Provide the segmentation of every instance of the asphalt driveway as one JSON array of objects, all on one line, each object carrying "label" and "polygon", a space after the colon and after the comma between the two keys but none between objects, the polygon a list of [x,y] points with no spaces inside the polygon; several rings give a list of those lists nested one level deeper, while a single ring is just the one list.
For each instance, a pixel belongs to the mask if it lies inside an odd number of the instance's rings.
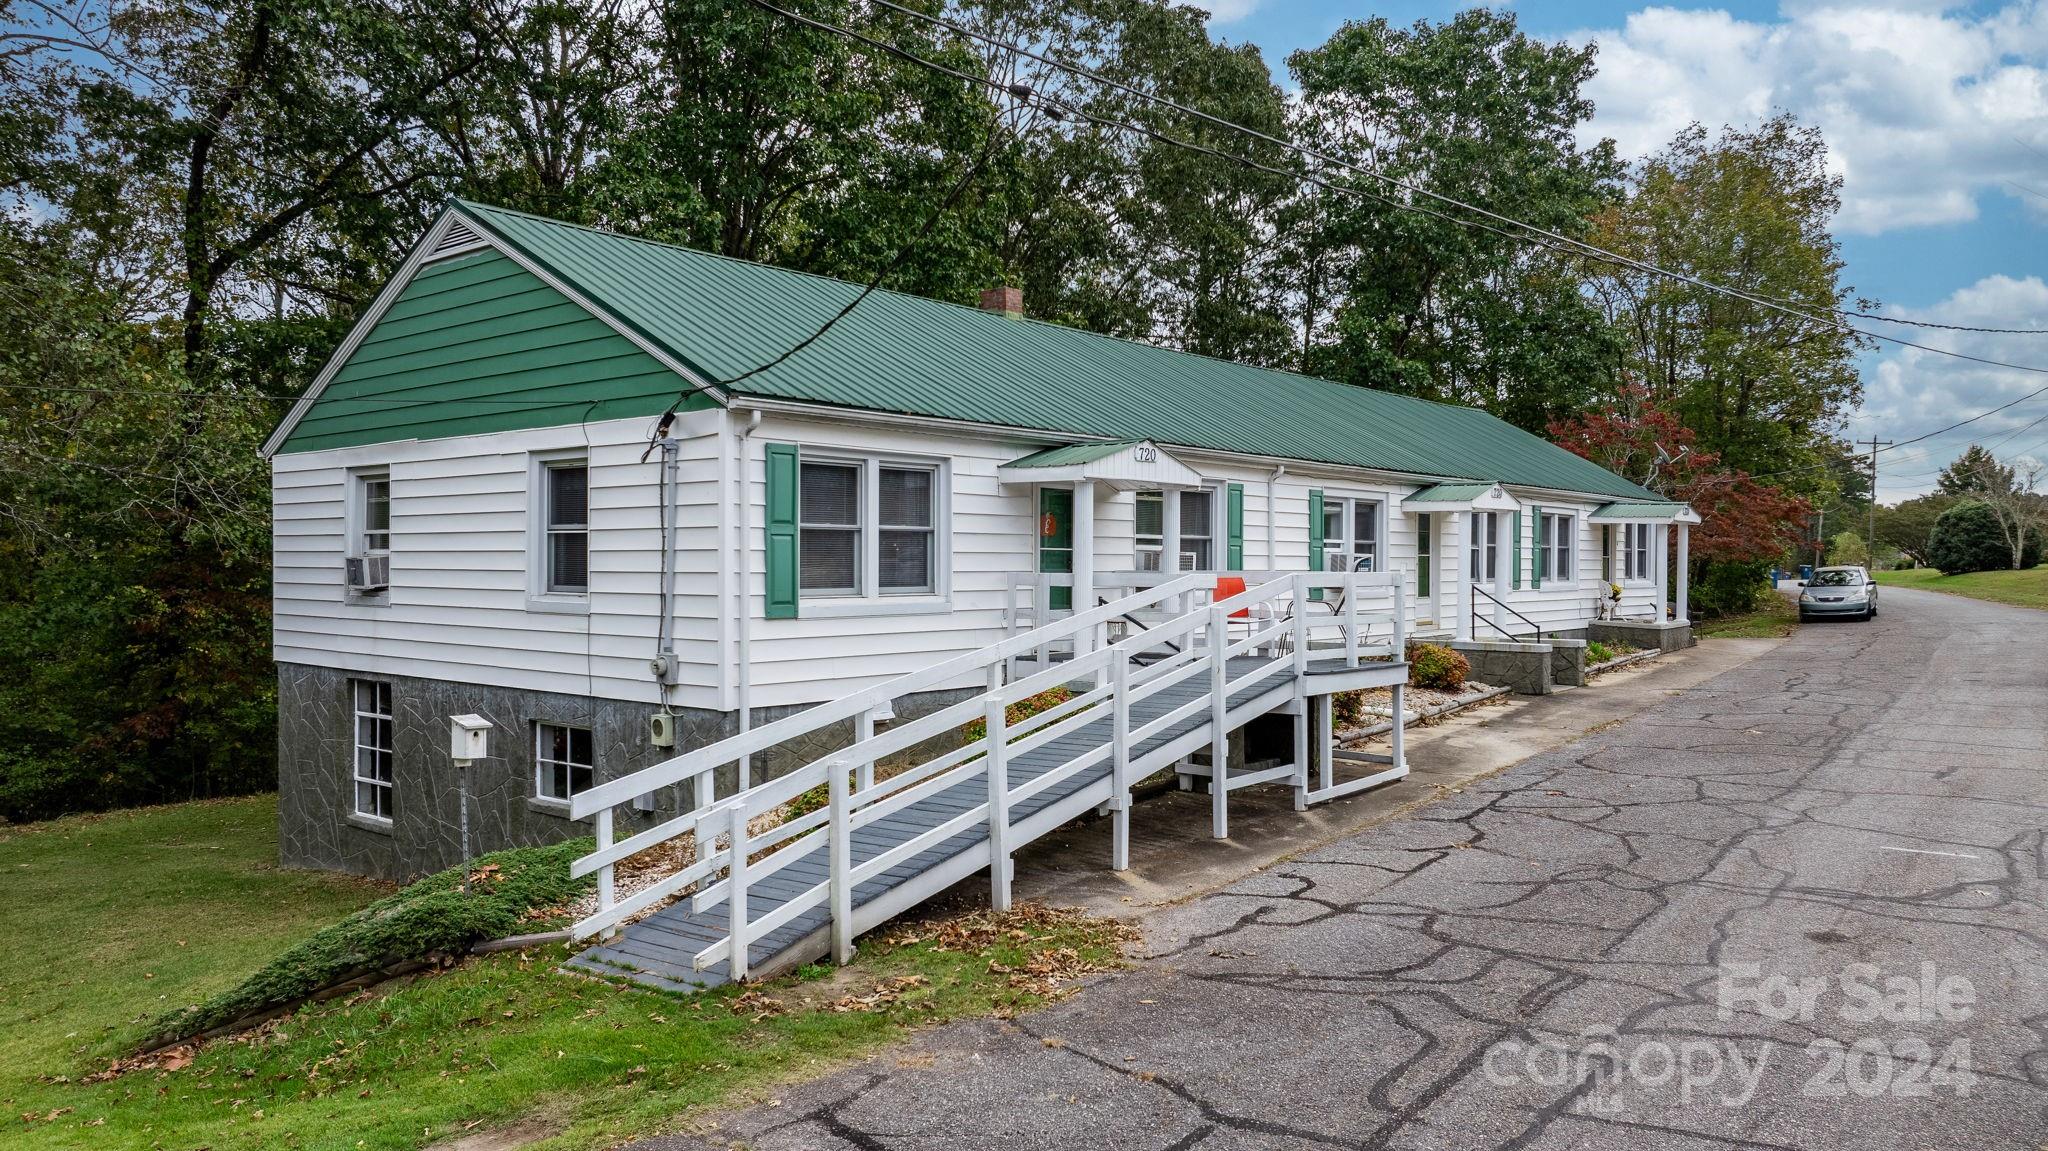
[{"label": "asphalt driveway", "polygon": [[1149,919],[1147,963],[1020,1021],[953,1025],[685,1138],[656,1140],[648,1148],[1183,1148],[1302,1147],[1483,1148],[2039,1148],[2048,1137],[2048,844],[2048,613],[1888,588],[1878,621],[1812,624],[1772,653],[1452,797]]}]

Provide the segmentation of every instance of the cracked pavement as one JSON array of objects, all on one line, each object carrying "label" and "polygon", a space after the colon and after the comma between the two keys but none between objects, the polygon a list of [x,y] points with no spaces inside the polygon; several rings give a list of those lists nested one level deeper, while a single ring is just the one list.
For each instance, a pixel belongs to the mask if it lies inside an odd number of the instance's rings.
[{"label": "cracked pavement", "polygon": [[2048,613],[1888,588],[1878,621],[1811,624],[1775,651],[1603,730],[1430,805],[1148,918],[1143,961],[1038,1014],[945,1026],[743,1112],[709,1117],[643,1150],[699,1148],[1578,1148],[2040,1148],[2048,1134],[2048,948],[2044,948],[2044,773],[2048,773]]}]

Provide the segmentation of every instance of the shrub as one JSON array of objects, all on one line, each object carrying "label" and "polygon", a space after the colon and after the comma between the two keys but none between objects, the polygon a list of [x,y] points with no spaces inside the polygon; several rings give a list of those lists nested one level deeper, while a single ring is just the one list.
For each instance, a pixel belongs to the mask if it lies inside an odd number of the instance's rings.
[{"label": "shrub", "polygon": [[570,862],[593,849],[593,840],[583,838],[545,847],[511,849],[481,856],[467,865],[436,873],[360,910],[294,946],[229,991],[166,1016],[151,1027],[145,1044],[151,1046],[193,1036],[261,1012],[291,1006],[329,987],[409,961],[423,961],[438,955],[459,955],[478,942],[536,929],[535,914],[569,903],[593,887],[594,877],[570,878]]},{"label": "shrub", "polygon": [[1599,641],[1591,641],[1587,644],[1586,655],[1587,661],[1591,664],[1596,664],[1604,662],[1615,657],[1615,652],[1605,644]]},{"label": "shrub", "polygon": [[[1005,707],[1005,723],[1012,726],[1072,699],[1072,693],[1064,687],[1057,687],[1011,703]],[[963,742],[970,743],[983,739],[987,736],[986,721],[978,718],[961,728]]]},{"label": "shrub", "polygon": [[[1927,557],[1930,565],[1949,575],[1988,570],[2004,570],[2013,567],[2012,549],[1993,509],[1981,501],[1972,500],[1956,504],[1938,517],[1930,535]],[[2030,568],[2039,563],[2041,550],[2039,532],[2029,531],[2019,567]]]},{"label": "shrub", "polygon": [[1839,532],[1830,542],[1827,551],[1830,563],[1840,565],[1869,567],[1871,557],[1869,549],[1862,535],[1852,531]]},{"label": "shrub", "polygon": [[1455,691],[1463,687],[1470,670],[1469,663],[1466,658],[1451,648],[1439,644],[1422,643],[1409,646],[1407,654],[1409,665],[1409,686],[1424,688]]},{"label": "shrub", "polygon": [[1702,564],[1689,589],[1688,615],[1708,619],[1742,614],[1756,610],[1770,591],[1769,577],[1770,565],[1767,561],[1718,561]]}]

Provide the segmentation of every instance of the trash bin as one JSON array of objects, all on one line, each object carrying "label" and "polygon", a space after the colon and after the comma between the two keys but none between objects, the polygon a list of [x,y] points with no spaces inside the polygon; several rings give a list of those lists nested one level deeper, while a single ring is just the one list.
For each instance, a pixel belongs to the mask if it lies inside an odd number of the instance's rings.
[{"label": "trash bin", "polygon": [[1799,579],[1803,582],[1810,582],[1813,572],[1813,565],[1803,564],[1799,568]]}]

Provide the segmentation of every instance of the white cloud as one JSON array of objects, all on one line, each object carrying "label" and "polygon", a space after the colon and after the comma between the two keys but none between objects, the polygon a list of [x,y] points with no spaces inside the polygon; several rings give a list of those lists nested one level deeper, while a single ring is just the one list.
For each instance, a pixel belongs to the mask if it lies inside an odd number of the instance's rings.
[{"label": "white cloud", "polygon": [[1209,12],[1211,25],[1218,25],[1234,23],[1243,19],[1261,6],[1262,0],[1198,0],[1194,0],[1195,5]]},{"label": "white cloud", "polygon": [[[1849,425],[1849,435],[1904,441],[1943,428],[1978,412],[1990,411],[2048,386],[2048,374],[1996,367],[1917,349],[1893,347],[1873,354],[1864,374],[1866,392],[1862,409]],[[1937,471],[1971,443],[1984,444],[2005,459],[2024,454],[2048,460],[2048,392],[1950,432],[1880,455],[1880,497],[1888,502],[1932,489]],[[1890,309],[1890,314],[1909,319],[1983,327],[2025,327],[2014,318],[2036,317],[2048,329],[2048,286],[2039,275],[2022,278],[1986,276],[1927,309]],[[2048,366],[2048,335],[1967,333],[1871,324],[1920,344],[2012,364]]]},{"label": "white cloud", "polygon": [[1587,88],[1598,109],[1588,134],[1614,137],[1625,156],[1640,156],[1660,148],[1688,123],[1751,125],[1783,109],[1822,129],[1845,182],[1838,229],[1870,235],[1908,226],[1972,221],[1984,192],[2024,198],[2035,211],[2048,212],[2048,200],[2015,191],[2013,183],[2048,191],[2048,4],[2016,3],[1985,15],[1945,11],[1943,4],[1862,2],[1786,4],[1774,23],[1739,20],[1725,12],[1650,8],[1630,15],[1623,28],[1574,35],[1600,43],[1599,71]]}]

